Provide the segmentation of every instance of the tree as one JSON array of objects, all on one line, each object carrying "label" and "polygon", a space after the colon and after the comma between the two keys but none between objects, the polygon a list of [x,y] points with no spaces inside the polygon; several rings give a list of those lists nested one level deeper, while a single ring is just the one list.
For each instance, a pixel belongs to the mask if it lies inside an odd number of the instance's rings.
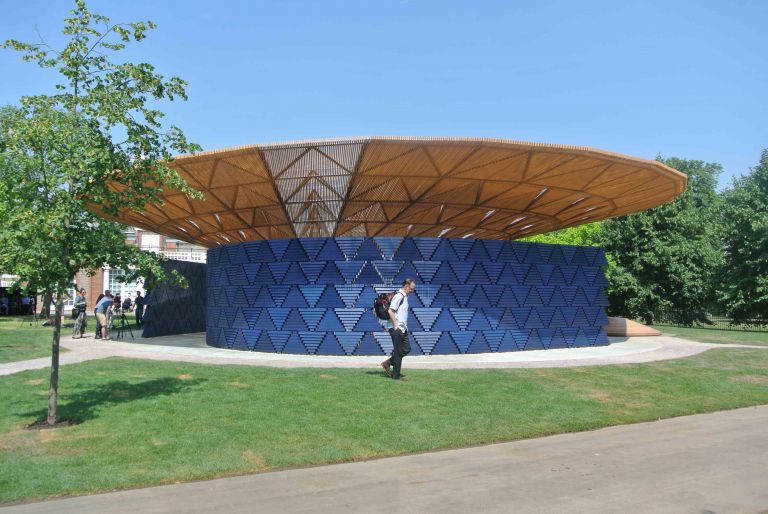
[{"label": "tree", "polygon": [[677,321],[689,323],[702,318],[706,310],[715,303],[715,278],[722,261],[722,250],[720,244],[720,226],[718,222],[719,197],[716,191],[717,176],[722,170],[721,165],[699,161],[671,158],[659,160],[688,175],[688,186],[686,191],[672,202],[644,212],[604,221],[601,232],[601,241],[606,250],[612,255],[616,265],[608,268],[610,312],[614,315],[643,319],[647,323],[651,323],[665,310],[674,308],[681,318]]},{"label": "tree", "polygon": [[113,219],[121,209],[141,210],[146,204],[158,202],[161,189],[174,188],[199,197],[168,164],[174,153],[189,153],[199,149],[187,141],[182,131],[173,125],[165,131],[161,121],[164,114],[155,107],[162,100],[186,99],[186,82],[176,77],[165,80],[149,63],[114,62],[111,57],[128,43],[141,41],[155,25],[151,22],[112,24],[108,17],[90,12],[82,0],[78,0],[63,26],[67,45],[56,51],[43,42],[36,45],[9,39],[1,46],[21,52],[24,60],[57,70],[62,82],[56,86],[55,94],[22,97],[20,105],[0,111],[0,199],[4,205],[4,222],[0,228],[0,269],[22,276],[28,288],[56,297],[47,424],[56,424],[57,418],[59,340],[63,297],[78,269],[93,270],[105,265],[126,270],[126,281],[141,275],[164,277],[159,259],[125,244],[120,224],[95,216],[87,206]]},{"label": "tree", "polygon": [[599,246],[599,242],[601,226],[599,222],[595,222],[548,233],[531,236],[520,239],[520,241],[554,244],[588,246]]},{"label": "tree", "polygon": [[725,264],[722,269],[719,299],[726,311],[737,321],[743,321],[754,318],[768,319],[768,150],[763,150],[759,165],[752,168],[750,174],[735,181],[733,187],[724,194],[723,222],[724,226],[723,239],[725,250]]}]

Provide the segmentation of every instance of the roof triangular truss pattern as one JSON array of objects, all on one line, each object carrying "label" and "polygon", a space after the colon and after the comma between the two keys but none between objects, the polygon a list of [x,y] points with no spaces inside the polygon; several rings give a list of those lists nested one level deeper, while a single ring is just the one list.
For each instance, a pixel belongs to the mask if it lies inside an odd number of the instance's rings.
[{"label": "roof triangular truss pattern", "polygon": [[177,191],[166,192],[163,205],[146,205],[143,212],[122,211],[119,221],[208,247],[235,242],[301,237],[363,237],[380,236],[469,237],[480,239],[514,239],[644,210],[670,201],[685,190],[687,176],[657,162],[587,148],[487,139],[367,137],[341,140],[324,140],[251,146],[207,152],[176,158],[171,164],[192,187],[203,192],[204,200],[194,200]]}]

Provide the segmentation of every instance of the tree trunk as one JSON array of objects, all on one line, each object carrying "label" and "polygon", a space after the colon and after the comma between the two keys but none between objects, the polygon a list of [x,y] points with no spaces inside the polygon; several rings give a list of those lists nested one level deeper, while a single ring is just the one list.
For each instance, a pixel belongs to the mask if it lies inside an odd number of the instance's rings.
[{"label": "tree trunk", "polygon": [[[47,424],[52,425],[56,424],[57,418],[58,384],[59,360],[61,325],[61,319],[63,304],[63,291],[60,287],[57,292],[55,310],[55,317],[52,347],[51,373],[50,378]],[[48,295],[49,300],[51,295]]]},{"label": "tree trunk", "polygon": [[46,292],[43,296],[42,306],[40,313],[40,317],[44,319],[50,319],[51,294]]}]

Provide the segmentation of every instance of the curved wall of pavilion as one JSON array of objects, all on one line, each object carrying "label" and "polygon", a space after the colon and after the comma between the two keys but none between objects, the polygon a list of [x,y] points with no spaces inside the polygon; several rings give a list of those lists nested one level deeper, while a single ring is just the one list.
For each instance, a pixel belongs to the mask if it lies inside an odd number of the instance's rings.
[{"label": "curved wall of pavilion", "polygon": [[[187,287],[175,286],[168,282],[164,282],[153,286],[146,284],[145,311],[144,310],[142,337],[148,338],[179,334],[201,332],[206,330],[205,319],[206,308],[205,304],[206,278],[207,264],[173,260],[169,260],[161,264],[167,273],[174,271],[187,278]],[[128,315],[129,321],[133,322],[133,315]]]},{"label": "curved wall of pavilion", "polygon": [[606,259],[601,248],[485,240],[433,238],[363,237],[359,238],[311,238],[258,241],[219,246],[208,251],[206,318],[207,343],[214,347],[284,353],[348,355],[383,355],[391,352],[390,337],[381,327],[371,309],[374,297],[380,292],[396,290],[405,276],[417,280],[417,292],[409,297],[412,355],[498,352],[602,345],[609,344],[603,328],[607,324],[604,268]]}]

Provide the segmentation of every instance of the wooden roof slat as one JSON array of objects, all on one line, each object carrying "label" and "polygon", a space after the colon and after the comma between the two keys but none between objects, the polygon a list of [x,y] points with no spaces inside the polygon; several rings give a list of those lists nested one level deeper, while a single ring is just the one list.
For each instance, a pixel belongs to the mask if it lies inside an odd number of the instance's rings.
[{"label": "wooden roof slat", "polygon": [[236,208],[236,199],[238,191],[238,186],[228,186],[230,187],[211,188],[210,191],[214,197],[220,201],[229,208]]},{"label": "wooden roof slat", "polygon": [[367,175],[384,175],[388,176],[395,175],[414,177],[420,176],[431,177],[438,177],[440,174],[429,155],[420,147],[416,147],[411,151],[398,155],[400,148],[399,144],[391,149],[392,153],[383,152],[382,155],[384,162],[379,163],[371,167],[361,169],[360,172]]},{"label": "wooden roof slat", "polygon": [[378,177],[367,177],[363,176],[354,178],[350,191],[349,198],[357,200],[386,201],[408,201],[409,197],[401,180],[397,176],[389,179]]},{"label": "wooden roof slat", "polygon": [[528,180],[528,182],[547,186],[556,187],[573,190],[582,190],[590,183],[602,174],[611,165],[602,162],[595,166],[587,168],[570,170],[558,168],[548,171]]},{"label": "wooden roof slat", "polygon": [[268,178],[246,171],[224,160],[219,160],[212,175],[212,179],[207,187],[212,188],[229,187],[256,182],[265,182]]},{"label": "wooden roof slat", "polygon": [[[142,213],[121,211],[117,217],[120,221],[210,246],[231,241],[292,237],[299,235],[427,235],[453,237],[513,238],[650,208],[672,200],[685,189],[686,176],[660,163],[587,148],[482,138],[411,138],[367,137],[247,146],[178,157],[169,163],[192,187],[201,190],[205,200],[193,200],[174,190],[162,190],[165,206],[149,205]],[[88,207],[104,216],[99,205]],[[117,191],[122,185],[110,184]]]},{"label": "wooden roof slat", "polygon": [[515,152],[510,155],[509,151],[505,152],[506,157],[476,166],[470,167],[466,167],[471,161],[483,156],[483,152],[479,151],[475,153],[455,171],[450,176],[457,177],[486,180],[500,180],[512,182],[518,182],[523,180],[527,162],[528,162],[528,152]]},{"label": "wooden roof slat", "polygon": [[406,192],[411,199],[418,198],[437,183],[438,179],[430,177],[413,177],[401,176],[400,180],[403,185]]},{"label": "wooden roof slat", "polygon": [[475,205],[478,192],[483,186],[482,182],[475,180],[442,179],[437,183],[421,197],[421,201],[435,203],[439,202],[442,203],[464,205]]},{"label": "wooden roof slat", "polygon": [[468,146],[436,145],[426,145],[424,148],[441,175],[445,175],[452,172],[469,158],[477,149],[477,147]]},{"label": "wooden roof slat", "polygon": [[401,212],[407,208],[411,204],[404,202],[382,202],[381,204],[384,211],[388,219],[392,220],[396,218]]},{"label": "wooden roof slat", "polygon": [[357,144],[323,145],[317,146],[317,151],[321,152],[340,166],[350,173],[354,171],[359,160],[363,145],[362,143],[355,143]]},{"label": "wooden roof slat", "polygon": [[370,144],[365,144],[358,166],[357,171],[360,175],[364,175],[380,166],[385,164],[406,154],[411,153],[417,150],[417,146],[412,144],[400,143]]},{"label": "wooden roof slat", "polygon": [[516,162],[522,158],[524,160],[527,158],[525,149],[505,146],[497,146],[483,145],[456,168],[451,174],[459,174],[476,169],[489,166],[515,158]]},{"label": "wooden roof slat", "polygon": [[215,165],[215,160],[199,162],[193,162],[187,163],[177,159],[171,164],[193,188],[198,189],[207,187],[212,177],[212,172]]}]

